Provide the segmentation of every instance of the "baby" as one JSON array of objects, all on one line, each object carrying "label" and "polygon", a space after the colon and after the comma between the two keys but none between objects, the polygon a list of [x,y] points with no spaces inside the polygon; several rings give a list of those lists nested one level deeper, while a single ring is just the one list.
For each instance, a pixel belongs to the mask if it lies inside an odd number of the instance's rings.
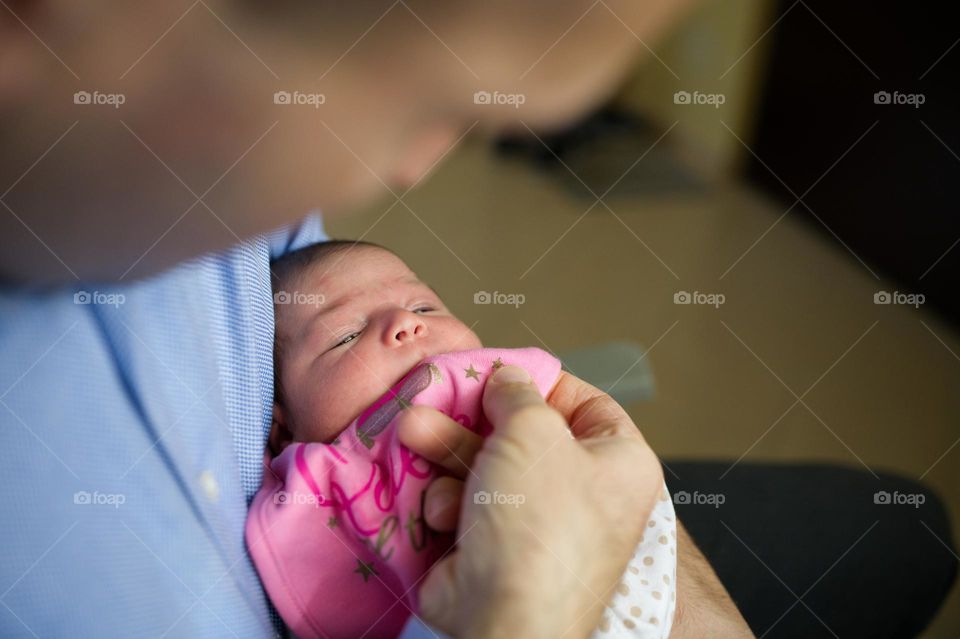
[{"label": "baby", "polygon": [[476,334],[445,308],[438,295],[424,283],[394,254],[376,245],[343,241],[317,244],[284,256],[272,264],[276,314],[275,360],[276,390],[273,427],[270,438],[271,449],[277,454],[292,441],[330,443],[364,410],[429,355],[483,347]]},{"label": "baby", "polygon": [[[263,486],[251,505],[246,528],[247,545],[272,603],[298,637],[395,637],[417,607],[416,587],[433,564],[452,549],[454,536],[434,532],[424,524],[422,495],[439,470],[401,445],[396,435],[395,418],[405,406],[428,404],[484,437],[492,429],[481,410],[482,389],[490,374],[504,364],[523,366],[546,397],[560,374],[560,361],[539,349],[484,349],[477,335],[446,308],[439,296],[390,251],[370,243],[326,242],[290,253],[272,264],[276,317],[275,366],[276,391]],[[670,632],[675,600],[675,520],[666,490],[654,510],[644,537],[594,636],[666,637]],[[495,507],[522,507],[515,495],[514,502]]]}]

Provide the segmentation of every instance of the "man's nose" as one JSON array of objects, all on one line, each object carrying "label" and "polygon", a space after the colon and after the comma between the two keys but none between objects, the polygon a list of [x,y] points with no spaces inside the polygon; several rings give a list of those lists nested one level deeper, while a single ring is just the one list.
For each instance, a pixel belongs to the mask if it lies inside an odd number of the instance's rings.
[{"label": "man's nose", "polygon": [[386,346],[396,347],[426,337],[428,331],[427,326],[420,315],[404,309],[389,310],[383,339]]}]

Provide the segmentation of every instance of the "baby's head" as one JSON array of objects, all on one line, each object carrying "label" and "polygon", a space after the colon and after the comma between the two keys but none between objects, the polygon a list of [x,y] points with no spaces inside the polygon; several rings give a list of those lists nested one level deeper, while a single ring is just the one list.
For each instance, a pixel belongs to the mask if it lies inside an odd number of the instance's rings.
[{"label": "baby's head", "polygon": [[269,445],[276,455],[292,441],[330,442],[363,411],[423,359],[440,353],[481,348],[479,337],[448,310],[436,293],[418,278],[402,260],[387,249],[367,242],[336,241],[317,244],[286,254],[271,264],[276,317],[275,360],[276,391]]}]

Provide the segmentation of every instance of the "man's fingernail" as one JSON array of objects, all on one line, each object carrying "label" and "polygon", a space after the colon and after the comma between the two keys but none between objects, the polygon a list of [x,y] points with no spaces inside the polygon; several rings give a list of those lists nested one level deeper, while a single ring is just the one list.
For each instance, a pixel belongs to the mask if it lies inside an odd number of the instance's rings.
[{"label": "man's fingernail", "polygon": [[454,497],[447,493],[441,493],[434,496],[427,504],[427,518],[434,520],[443,514],[454,502]]},{"label": "man's fingernail", "polygon": [[492,378],[495,383],[529,383],[532,381],[530,376],[526,370],[517,366],[509,365],[501,368],[494,374]]}]

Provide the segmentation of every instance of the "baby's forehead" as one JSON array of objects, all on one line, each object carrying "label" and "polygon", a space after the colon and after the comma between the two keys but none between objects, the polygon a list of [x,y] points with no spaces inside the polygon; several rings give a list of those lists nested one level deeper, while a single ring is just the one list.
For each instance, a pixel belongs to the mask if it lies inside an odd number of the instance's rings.
[{"label": "baby's forehead", "polygon": [[398,282],[419,283],[419,278],[401,258],[386,249],[374,246],[357,246],[327,255],[313,263],[303,274],[317,285],[329,288],[349,288],[369,285],[379,282]]},{"label": "baby's forehead", "polygon": [[388,251],[377,247],[364,247],[365,256],[359,252],[352,256],[342,256],[339,262],[328,262],[330,256],[313,264],[301,278],[300,285],[305,290],[323,297],[316,314],[327,315],[342,312],[354,312],[358,306],[386,300],[396,295],[406,297],[410,291],[427,290],[439,297],[435,290],[420,279],[399,257]]}]

